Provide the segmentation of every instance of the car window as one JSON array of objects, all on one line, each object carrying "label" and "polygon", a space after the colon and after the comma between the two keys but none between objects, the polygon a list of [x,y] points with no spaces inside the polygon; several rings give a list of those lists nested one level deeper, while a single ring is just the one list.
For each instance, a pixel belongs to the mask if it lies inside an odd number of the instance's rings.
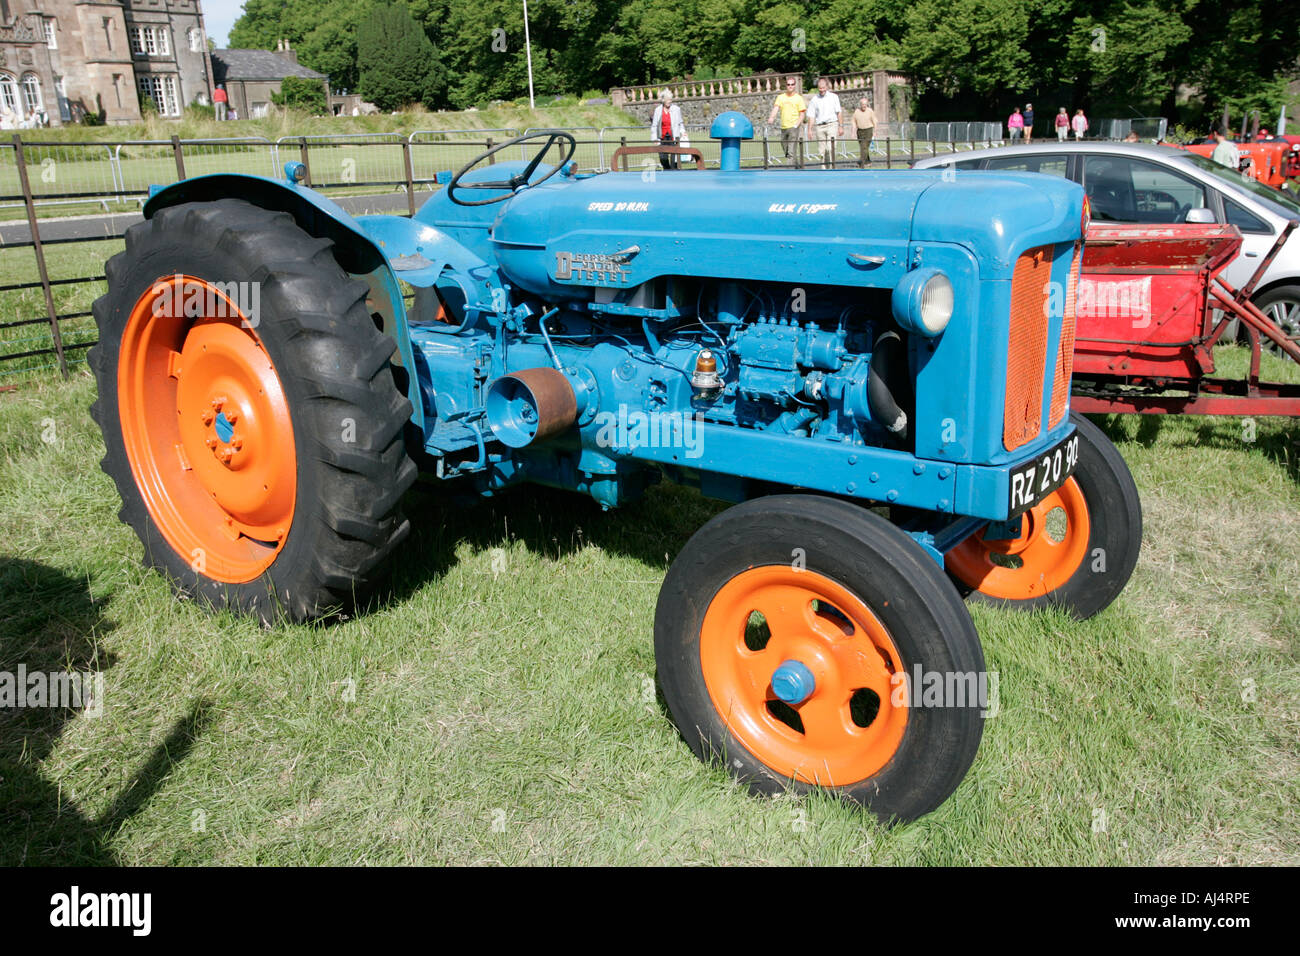
[{"label": "car window", "polygon": [[1261,183],[1248,176],[1244,176],[1237,171],[1225,167],[1197,154],[1187,153],[1184,160],[1192,163],[1204,171],[1225,182],[1237,190],[1251,194],[1256,201],[1262,201],[1270,212],[1289,218],[1300,216],[1300,204],[1295,198]]},{"label": "car window", "polygon": [[1272,230],[1267,223],[1237,203],[1225,197],[1222,198],[1227,223],[1237,226],[1242,232],[1271,234]]},{"label": "car window", "polygon": [[1041,155],[1017,155],[989,158],[985,169],[1015,172],[1034,172],[1058,176],[1064,178],[1067,174],[1068,157],[1060,154],[1045,154]]},{"label": "car window", "polygon": [[1146,223],[1174,223],[1182,221],[1188,210],[1207,206],[1205,187],[1158,164],[1125,156],[1109,155],[1089,155],[1084,158],[1084,185],[1089,196],[1093,218],[1102,221]]}]

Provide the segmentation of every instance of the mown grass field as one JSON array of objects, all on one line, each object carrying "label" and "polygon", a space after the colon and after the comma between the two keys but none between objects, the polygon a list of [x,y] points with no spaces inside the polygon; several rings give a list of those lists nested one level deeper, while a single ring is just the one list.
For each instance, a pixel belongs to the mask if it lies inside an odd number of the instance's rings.
[{"label": "mown grass field", "polygon": [[719,506],[686,491],[662,487],[622,512],[606,514],[575,496],[523,489],[490,503],[451,501],[435,486],[417,486],[405,504],[414,526],[384,599],[364,614],[333,626],[262,626],[176,601],[162,578],[141,568],[139,542],[116,518],[117,494],[98,466],[103,444],[86,413],[95,385],[83,369],[68,384],[28,381],[0,398],[0,669],[101,669],[105,682],[103,717],[47,709],[0,713],[0,863],[463,864],[1295,864],[1300,861],[1300,707],[1300,423],[1289,420],[1114,418],[1102,421],[1132,467],[1145,502],[1144,555],[1119,603],[1089,622],[973,608],[989,667],[999,672],[999,706],[971,772],[950,802],[915,824],[885,830],[859,811],[826,798],[757,799],[689,754],[655,695],[651,630],[656,596],[670,557]]}]

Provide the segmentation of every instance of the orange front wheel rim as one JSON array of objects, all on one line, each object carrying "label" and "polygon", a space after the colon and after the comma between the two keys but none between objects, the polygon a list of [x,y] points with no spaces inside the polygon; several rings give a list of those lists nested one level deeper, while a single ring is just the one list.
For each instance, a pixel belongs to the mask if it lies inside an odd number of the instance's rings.
[{"label": "orange front wheel rim", "polygon": [[298,477],[292,421],[279,376],[250,319],[219,287],[186,274],[157,279],[135,304],[122,337],[118,371],[118,406],[127,459],[146,507],[163,538],[196,572],[221,582],[238,583],[255,579],[272,564],[287,539],[293,517]]},{"label": "orange front wheel rim", "polygon": [[[887,764],[900,747],[907,720],[907,696],[902,658],[886,627],[864,602],[842,584],[816,572],[785,566],[765,566],[744,571],[727,582],[712,599],[701,626],[700,654],[703,677],[715,709],[737,740],[767,767],[790,780],[825,786],[845,786],[871,777]],[[805,697],[788,704],[780,694],[789,696],[791,675]]]},{"label": "orange front wheel rim", "polygon": [[1077,571],[1086,557],[1091,528],[1086,499],[1076,479],[1072,476],[1057,490],[1046,497],[1022,516],[1020,537],[1008,540],[985,540],[982,530],[947,552],[946,567],[962,583],[990,597],[1006,600],[1028,600],[1045,596],[1064,587]]}]

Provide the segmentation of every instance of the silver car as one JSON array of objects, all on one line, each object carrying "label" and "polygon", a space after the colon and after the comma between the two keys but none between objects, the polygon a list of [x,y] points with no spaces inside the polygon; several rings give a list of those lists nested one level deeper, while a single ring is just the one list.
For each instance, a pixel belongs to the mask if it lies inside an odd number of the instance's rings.
[{"label": "silver car", "polygon": [[[1223,278],[1237,288],[1247,282],[1289,219],[1300,219],[1300,204],[1290,195],[1268,187],[1197,154],[1165,146],[1111,142],[1058,142],[978,150],[918,160],[914,168],[954,167],[958,170],[989,170],[1039,173],[1065,177],[1083,185],[1090,199],[1092,220],[1149,224],[1192,222],[1231,223],[1243,234],[1242,252],[1223,272]],[[1258,285],[1251,301],[1293,339],[1300,339],[1300,228],[1291,234]]]}]

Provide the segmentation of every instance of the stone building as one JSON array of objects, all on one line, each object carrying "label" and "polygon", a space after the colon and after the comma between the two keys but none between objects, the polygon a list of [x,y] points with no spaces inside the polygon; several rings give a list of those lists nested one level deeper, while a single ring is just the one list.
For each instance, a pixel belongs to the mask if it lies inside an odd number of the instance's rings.
[{"label": "stone building", "polygon": [[323,84],[327,102],[330,98],[328,77],[299,64],[296,53],[284,40],[276,51],[253,49],[219,49],[212,52],[214,83],[225,85],[230,107],[242,119],[258,118],[266,113],[272,102],[272,94],[280,91],[283,80],[291,76],[319,80]]},{"label": "stone building", "polygon": [[89,113],[110,124],[132,122],[141,119],[141,101],[148,96],[163,117],[179,117],[186,105],[210,103],[212,70],[199,0],[0,0],[0,115],[7,106],[25,116],[34,107],[52,126],[79,120]]}]

